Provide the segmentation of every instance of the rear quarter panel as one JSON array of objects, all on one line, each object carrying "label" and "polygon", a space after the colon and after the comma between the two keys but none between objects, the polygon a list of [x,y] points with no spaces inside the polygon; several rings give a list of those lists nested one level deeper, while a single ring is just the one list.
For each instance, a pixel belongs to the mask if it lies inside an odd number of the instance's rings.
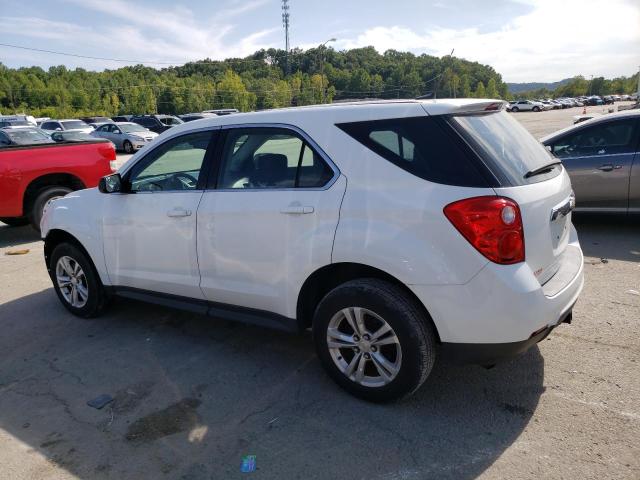
[{"label": "rear quarter panel", "polygon": [[463,284],[473,277],[487,262],[462,236],[444,216],[443,209],[447,204],[466,197],[496,194],[491,188],[470,188],[436,184],[417,177],[401,169],[360,144],[335,126],[333,139],[329,147],[331,157],[347,179],[347,189],[342,203],[339,222],[333,249],[332,262],[355,262],[375,267],[388,273],[408,285]]},{"label": "rear quarter panel", "polygon": [[115,152],[110,144],[106,142],[91,142],[59,145],[53,144],[34,146],[0,149],[0,216],[9,217],[22,216],[24,194],[29,184],[38,178],[50,174],[67,174],[72,175],[79,179],[85,187],[96,187],[100,178],[111,173],[110,161],[115,159]]}]

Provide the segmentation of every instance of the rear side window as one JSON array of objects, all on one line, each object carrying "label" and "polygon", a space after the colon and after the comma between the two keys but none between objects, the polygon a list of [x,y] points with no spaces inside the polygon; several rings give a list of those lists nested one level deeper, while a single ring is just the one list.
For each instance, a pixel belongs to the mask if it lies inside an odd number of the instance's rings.
[{"label": "rear side window", "polygon": [[270,189],[293,188],[322,188],[334,177],[334,172],[321,156],[314,151],[307,142],[290,130],[277,128],[259,128],[236,128],[228,131],[223,153],[217,188],[222,189]]},{"label": "rear side window", "polygon": [[479,187],[489,186],[486,178],[464,147],[463,143],[447,125],[432,117],[416,117],[337,124],[337,126],[356,140],[395,165],[419,177],[432,182],[458,186]]}]

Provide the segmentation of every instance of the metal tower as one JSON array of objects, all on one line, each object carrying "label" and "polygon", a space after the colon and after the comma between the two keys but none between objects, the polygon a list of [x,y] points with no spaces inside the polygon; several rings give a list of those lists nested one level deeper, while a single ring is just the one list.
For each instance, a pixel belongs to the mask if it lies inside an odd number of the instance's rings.
[{"label": "metal tower", "polygon": [[282,0],[282,18],[283,26],[285,30],[285,36],[286,68],[286,75],[289,75],[290,71],[289,64],[289,52],[290,48],[289,39],[289,17],[290,19],[289,8],[290,8],[288,4],[289,0]]}]

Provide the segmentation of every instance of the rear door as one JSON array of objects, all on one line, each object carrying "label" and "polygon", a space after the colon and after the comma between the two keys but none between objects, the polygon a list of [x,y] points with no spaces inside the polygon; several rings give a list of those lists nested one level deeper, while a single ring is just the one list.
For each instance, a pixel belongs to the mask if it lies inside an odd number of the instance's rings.
[{"label": "rear door", "polygon": [[299,286],[317,267],[330,264],[333,240],[338,221],[340,205],[347,183],[323,152],[301,132],[288,127],[258,127],[227,128],[225,141],[220,153],[219,172],[211,190],[205,191],[198,212],[197,242],[202,291],[208,301],[260,309],[295,318],[291,305],[295,305]]},{"label": "rear door", "polygon": [[638,130],[634,159],[631,169],[629,187],[629,213],[640,213],[640,118],[636,118],[636,127]]},{"label": "rear door", "polygon": [[626,212],[629,205],[629,181],[637,143],[637,120],[630,118],[619,118],[601,122],[579,129],[553,141],[550,146],[554,155],[560,159],[570,175],[576,198],[576,208],[584,211]]}]

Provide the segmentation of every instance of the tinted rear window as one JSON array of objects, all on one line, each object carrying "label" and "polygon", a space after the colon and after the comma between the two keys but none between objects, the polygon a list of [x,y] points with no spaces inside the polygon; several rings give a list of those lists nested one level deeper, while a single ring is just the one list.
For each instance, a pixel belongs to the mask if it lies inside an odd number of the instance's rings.
[{"label": "tinted rear window", "polygon": [[524,178],[526,173],[547,165],[555,160],[550,154],[520,123],[505,112],[485,114],[450,116],[449,120],[451,124],[468,142],[502,184],[515,186],[543,181],[559,174],[561,167],[554,168],[547,174],[538,175],[528,178]]},{"label": "tinted rear window", "polygon": [[419,177],[432,182],[458,186],[479,187],[490,186],[482,170],[482,166],[477,164],[460,140],[440,118],[422,117],[392,119],[338,124],[338,127],[371,150],[397,166]]}]

